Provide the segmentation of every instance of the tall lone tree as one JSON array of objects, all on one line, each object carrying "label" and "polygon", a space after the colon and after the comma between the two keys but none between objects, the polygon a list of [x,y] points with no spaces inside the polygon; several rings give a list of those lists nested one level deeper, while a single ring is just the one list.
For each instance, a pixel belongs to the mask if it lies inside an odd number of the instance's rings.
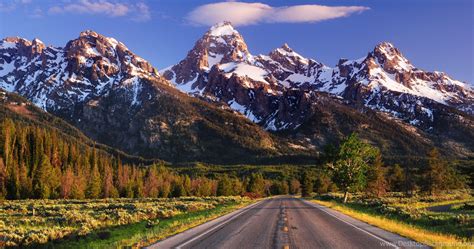
[{"label": "tall lone tree", "polygon": [[313,182],[310,175],[307,171],[304,171],[302,177],[302,186],[301,184],[302,190],[302,196],[305,197],[309,197],[313,191]]},{"label": "tall lone tree", "polygon": [[340,189],[344,191],[344,203],[348,202],[347,201],[349,191],[362,189],[366,182],[366,175],[369,164],[375,157],[377,154],[377,149],[370,145],[361,141],[355,133],[353,133],[343,141],[339,148],[335,161],[327,165],[332,172],[333,180],[338,187]]}]

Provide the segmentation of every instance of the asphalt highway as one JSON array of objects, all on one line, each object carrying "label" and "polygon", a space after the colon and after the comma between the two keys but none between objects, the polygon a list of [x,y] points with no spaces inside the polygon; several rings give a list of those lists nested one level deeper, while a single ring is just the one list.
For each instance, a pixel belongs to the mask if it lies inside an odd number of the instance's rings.
[{"label": "asphalt highway", "polygon": [[176,235],[152,245],[148,248],[222,248],[226,249],[241,248],[276,248],[280,249],[293,248],[305,249],[320,248],[361,248],[365,249],[378,248],[427,248],[408,239],[367,224],[325,207],[297,198],[289,196],[267,199]]}]

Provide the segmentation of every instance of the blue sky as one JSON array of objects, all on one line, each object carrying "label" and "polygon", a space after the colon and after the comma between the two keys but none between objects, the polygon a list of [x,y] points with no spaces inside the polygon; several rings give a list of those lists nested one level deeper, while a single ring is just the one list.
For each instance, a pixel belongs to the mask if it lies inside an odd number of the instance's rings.
[{"label": "blue sky", "polygon": [[[281,0],[252,2],[246,1],[267,10],[264,15],[247,9],[238,15],[246,15],[241,18],[230,8],[214,11],[209,17],[203,5],[215,3],[220,1],[148,0],[137,1],[127,0],[0,0],[0,37],[18,36],[30,39],[37,37],[48,45],[64,46],[67,41],[77,37],[82,30],[91,29],[108,36],[114,37],[127,45],[133,52],[146,59],[159,69],[180,61],[208,28],[208,23],[226,16],[233,18],[238,23],[237,28],[244,37],[252,54],[266,53],[286,42],[295,50],[303,55],[317,60],[329,66],[334,66],[340,58],[356,59],[366,55],[380,41],[391,41],[413,64],[421,69],[443,71],[462,81],[474,82],[473,19],[473,0],[335,0],[307,1],[301,0],[285,1]],[[357,6],[357,8],[327,9],[307,8],[308,5],[341,6]],[[294,7],[306,4],[304,9]],[[343,17],[337,17],[342,12]]]}]

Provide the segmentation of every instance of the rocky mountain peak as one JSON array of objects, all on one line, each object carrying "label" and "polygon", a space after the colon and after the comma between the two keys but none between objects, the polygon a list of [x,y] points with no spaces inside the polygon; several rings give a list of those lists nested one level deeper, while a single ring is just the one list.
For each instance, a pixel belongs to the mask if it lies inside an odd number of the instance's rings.
[{"label": "rocky mountain peak", "polygon": [[238,31],[234,29],[234,28],[231,23],[232,22],[227,21],[223,21],[225,22],[218,23],[212,26],[207,33],[207,35],[211,36],[215,36],[217,37],[222,36],[226,36],[239,35]]},{"label": "rocky mountain peak", "polygon": [[18,45],[20,45],[23,47],[27,47],[31,46],[32,42],[26,39],[19,37],[6,37],[0,41],[0,49],[14,49],[18,48]]},{"label": "rocky mountain peak", "polygon": [[98,33],[92,30],[85,30],[81,32],[80,33],[80,37],[86,37],[90,36],[94,37],[98,37],[99,35]]},{"label": "rocky mountain peak", "polygon": [[377,59],[378,63],[382,66],[384,70],[388,71],[390,73],[405,71],[405,72],[414,69],[413,65],[403,56],[399,49],[395,47],[392,43],[386,42],[382,42],[375,47],[372,53],[373,56]]},{"label": "rocky mountain peak", "polygon": [[[307,58],[294,51],[286,42],[281,47],[274,50],[269,53],[269,57],[272,61],[276,62],[281,65],[282,68],[276,69],[271,70],[275,72],[282,71],[287,71],[306,74],[309,73],[309,68],[315,66],[319,68],[324,65],[315,61]],[[261,64],[268,64],[264,67],[272,68],[272,63],[263,63]]]},{"label": "rocky mountain peak", "polygon": [[47,110],[55,110],[59,108],[68,109],[77,102],[82,102],[105,94],[117,88],[124,89],[131,97],[133,106],[139,102],[138,97],[141,88],[147,84],[142,82],[159,82],[165,84],[170,84],[160,77],[156,69],[148,62],[130,51],[126,46],[112,38],[104,36],[93,31],[88,30],[80,33],[79,37],[68,42],[65,47],[46,46],[38,38],[31,41],[17,37],[6,38],[0,41],[0,88],[19,93],[29,98],[38,106]]},{"label": "rocky mountain peak", "polygon": [[285,43],[281,46],[281,50],[282,49],[285,51],[289,52],[293,52],[293,51],[289,46],[287,43]]},{"label": "rocky mountain peak", "polygon": [[122,43],[118,42],[113,38],[107,37],[91,30],[87,30],[80,33],[79,38],[69,41],[65,48],[66,55],[71,60],[70,66],[72,67],[72,71],[76,71],[83,67],[93,71],[92,74],[94,79],[103,78],[103,79],[119,72],[124,72],[132,76],[140,75],[145,77],[150,76],[157,76],[158,72],[154,69],[152,65],[143,59],[133,53]]},{"label": "rocky mountain peak", "polygon": [[223,22],[212,26],[206,34],[199,40],[195,47],[201,54],[201,63],[200,67],[204,69],[209,69],[214,65],[218,63],[221,64],[229,62],[242,61],[246,61],[251,60],[251,55],[243,38],[237,30],[235,30],[230,22]]},{"label": "rocky mountain peak", "polygon": [[291,48],[289,46],[286,42],[281,47],[276,49],[271,52],[270,52],[269,56],[273,59],[277,59],[281,57],[284,57],[293,61],[294,62],[298,62],[306,64],[308,63],[308,59],[304,57],[296,52]]},{"label": "rocky mountain peak", "polygon": [[192,49],[188,53],[185,59],[184,59],[177,64],[170,68],[166,69],[162,72],[165,77],[177,84],[181,84],[187,82],[197,79],[196,77],[203,72],[208,73],[210,72],[212,67],[219,64],[223,64],[231,62],[249,62],[253,60],[253,57],[248,50],[248,48],[243,38],[233,27],[230,22],[222,22],[213,26],[197,41]]},{"label": "rocky mountain peak", "polygon": [[40,39],[35,39],[32,41],[19,37],[7,37],[0,41],[0,51],[3,50],[7,51],[11,50],[15,51],[20,55],[26,57],[28,60],[36,56],[42,52],[45,47],[44,43],[39,40]]}]

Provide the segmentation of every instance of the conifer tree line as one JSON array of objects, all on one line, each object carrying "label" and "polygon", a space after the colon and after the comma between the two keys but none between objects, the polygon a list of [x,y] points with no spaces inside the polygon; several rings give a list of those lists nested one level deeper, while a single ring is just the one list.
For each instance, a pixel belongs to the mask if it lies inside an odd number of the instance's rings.
[{"label": "conifer tree line", "polygon": [[[61,198],[72,199],[125,197],[129,198],[152,197],[207,196],[221,196],[251,194],[256,196],[289,193],[289,183],[264,179],[262,175],[257,173],[243,178],[230,177],[222,174],[215,178],[199,177],[191,178],[186,175],[178,175],[162,165],[155,164],[150,166],[123,164],[120,159],[102,151],[85,145],[73,139],[66,139],[56,131],[24,123],[16,123],[9,119],[5,119],[0,125],[0,199],[52,199]],[[293,188],[293,192],[300,191]]]},{"label": "conifer tree line", "polygon": [[328,147],[324,154],[324,165],[302,170],[298,176],[286,176],[282,179],[267,179],[260,173],[254,173],[241,177],[236,177],[221,173],[214,177],[179,175],[161,164],[156,164],[147,166],[122,163],[120,159],[100,150],[87,145],[73,138],[63,136],[60,132],[35,125],[5,119],[0,124],[0,199],[52,199],[59,198],[72,199],[125,197],[129,198],[152,197],[207,196],[220,196],[239,195],[262,196],[281,194],[301,194],[306,197],[315,192],[320,194],[335,191],[348,192],[364,191],[368,194],[379,197],[390,191],[404,192],[408,194],[421,190],[432,195],[442,190],[465,188],[467,179],[458,173],[454,167],[441,157],[437,150],[432,150],[428,155],[428,164],[420,170],[401,166],[397,164],[389,167],[384,165],[381,154],[376,148],[364,143],[354,134],[345,139],[338,148]]}]

